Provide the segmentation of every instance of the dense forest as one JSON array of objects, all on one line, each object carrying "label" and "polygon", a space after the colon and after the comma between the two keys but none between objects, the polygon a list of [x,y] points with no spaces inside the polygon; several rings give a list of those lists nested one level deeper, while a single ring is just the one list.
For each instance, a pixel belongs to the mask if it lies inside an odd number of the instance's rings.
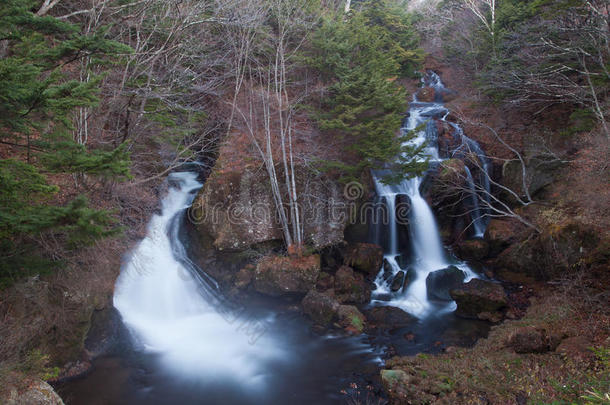
[{"label": "dense forest", "polygon": [[[609,208],[610,3],[600,0],[2,0],[0,12],[0,403],[27,404],[101,403],[458,403],[610,403]],[[167,350],[181,373],[190,368],[187,358],[245,380],[265,375],[271,383],[242,397],[223,389],[246,390],[244,380],[231,385],[203,378],[200,388],[167,388],[171,368],[149,368],[157,361],[124,353],[165,353],[166,340],[147,340],[151,331],[137,322],[170,311],[157,327],[187,336],[171,345],[217,346],[224,357],[245,358],[237,373],[230,360],[210,361],[214,354],[193,349],[184,359]],[[285,372],[268,352],[287,345],[308,360]],[[177,321],[175,310],[197,315],[200,307],[220,318],[205,318],[205,335]],[[240,342],[240,320],[245,318],[251,339],[263,316],[262,308],[278,317],[260,333],[262,343]],[[111,395],[100,384],[101,373],[131,373]],[[354,338],[380,359],[352,358]],[[149,396],[129,396],[139,383],[150,388]],[[316,340],[341,335],[336,347]],[[348,370],[332,362],[339,357],[352,365]],[[285,331],[280,344],[272,340],[276,329]],[[162,272],[176,267],[177,281]],[[166,290],[150,287],[157,276]],[[201,386],[210,389],[209,399],[201,398]]]}]

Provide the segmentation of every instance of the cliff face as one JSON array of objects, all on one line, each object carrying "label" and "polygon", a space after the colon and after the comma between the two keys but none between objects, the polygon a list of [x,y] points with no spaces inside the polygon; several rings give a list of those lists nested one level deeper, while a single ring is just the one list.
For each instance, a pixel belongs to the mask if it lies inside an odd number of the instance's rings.
[{"label": "cliff face", "polygon": [[[225,168],[222,155],[213,172],[196,198],[190,211],[190,219],[195,225],[199,232],[207,234],[211,239],[215,249],[228,251],[241,251],[266,242],[282,241],[282,234],[267,172],[263,167]],[[317,249],[343,241],[343,234],[346,223],[346,213],[349,201],[344,195],[342,186],[336,182],[314,174],[301,165],[296,168],[297,174],[298,204],[303,224],[304,239],[307,244]],[[283,180],[283,174],[278,166],[278,178]],[[287,205],[283,208],[288,211]]]}]

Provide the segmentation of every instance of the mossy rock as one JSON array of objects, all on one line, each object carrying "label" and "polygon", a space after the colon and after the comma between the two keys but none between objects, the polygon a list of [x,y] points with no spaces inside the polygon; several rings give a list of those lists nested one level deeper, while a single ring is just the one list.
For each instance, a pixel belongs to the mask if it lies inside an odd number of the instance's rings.
[{"label": "mossy rock", "polygon": [[348,332],[352,334],[360,334],[364,331],[366,323],[366,319],[364,315],[354,306],[350,305],[340,305],[337,310],[338,321],[340,326]]}]

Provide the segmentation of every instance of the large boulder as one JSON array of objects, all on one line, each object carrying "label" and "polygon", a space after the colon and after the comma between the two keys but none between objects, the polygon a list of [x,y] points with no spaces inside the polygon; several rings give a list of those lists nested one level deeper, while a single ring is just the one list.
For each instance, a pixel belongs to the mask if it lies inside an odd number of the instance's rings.
[{"label": "large boulder", "polygon": [[457,306],[456,315],[467,318],[486,320],[494,322],[499,322],[502,318],[502,310],[506,308],[507,304],[507,296],[503,288],[500,284],[478,279],[474,279],[458,288],[450,291],[451,298],[456,301]]},{"label": "large boulder", "polygon": [[315,287],[320,271],[320,255],[298,256],[268,256],[259,261],[254,271],[253,285],[255,290],[260,293],[272,296],[279,296],[284,294],[297,293],[304,294]]},{"label": "large boulder", "polygon": [[323,326],[329,325],[335,318],[340,305],[330,293],[322,293],[314,290],[310,290],[301,302],[302,308],[304,313],[309,316],[315,324]]},{"label": "large boulder", "polygon": [[517,273],[522,273],[543,280],[551,279],[579,269],[595,251],[600,241],[600,235],[589,225],[573,219],[559,223],[554,223],[550,226],[542,229],[542,233],[530,238],[513,244],[499,254],[496,260],[495,267]]},{"label": "large boulder", "polygon": [[334,276],[330,274],[325,272],[321,272],[319,275],[316,286],[317,291],[326,291],[333,288],[334,286],[335,280]]},{"label": "large boulder", "polygon": [[354,272],[349,266],[343,266],[337,270],[334,279],[334,289],[337,300],[342,303],[364,304],[370,302],[371,290],[369,284],[361,273]]},{"label": "large boulder", "polygon": [[485,240],[481,239],[470,239],[468,240],[462,240],[456,244],[457,252],[460,259],[470,261],[480,261],[484,259],[488,256],[489,252],[489,245]]},{"label": "large boulder", "polygon": [[488,245],[489,249],[489,255],[496,256],[502,251],[518,241],[523,228],[523,227],[517,220],[509,219],[497,219],[495,218],[490,220],[490,221],[485,232],[484,238]]},{"label": "large boulder", "polygon": [[123,326],[120,314],[116,308],[109,306],[110,307],[94,311],[91,316],[91,322],[84,344],[84,350],[88,358],[92,359],[109,354],[114,350],[119,342]]},{"label": "large boulder", "polygon": [[383,251],[381,247],[375,244],[363,243],[356,243],[352,244],[348,244],[343,250],[344,263],[354,269],[364,273],[372,277],[375,277],[382,267],[383,259]]},{"label": "large boulder", "polygon": [[1,402],[7,405],[64,405],[64,402],[49,384],[40,380],[29,380],[27,383],[27,387],[23,390],[18,390],[15,388],[9,389],[8,396],[5,398],[0,398]]},{"label": "large boulder", "polygon": [[418,319],[399,308],[390,306],[377,306],[365,311],[365,315],[371,327],[382,329],[396,329],[405,327],[417,321]]},{"label": "large boulder", "polygon": [[430,300],[451,301],[450,290],[460,287],[466,276],[464,272],[455,266],[450,266],[444,269],[432,272],[427,276],[426,281],[427,295]]},{"label": "large boulder", "polygon": [[341,327],[347,332],[351,334],[362,334],[366,325],[366,318],[354,305],[342,305],[334,298],[332,289],[323,293],[312,289],[304,298],[301,303],[304,313],[317,325],[326,327],[333,323]]}]

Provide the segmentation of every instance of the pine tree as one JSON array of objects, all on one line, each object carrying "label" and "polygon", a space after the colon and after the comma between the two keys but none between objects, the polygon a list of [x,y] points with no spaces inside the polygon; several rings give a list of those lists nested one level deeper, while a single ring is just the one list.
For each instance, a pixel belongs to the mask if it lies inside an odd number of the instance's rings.
[{"label": "pine tree", "polygon": [[411,146],[406,142],[412,135],[396,136],[401,125],[402,115],[407,110],[405,90],[395,80],[420,62],[420,53],[409,38],[399,30],[400,24],[391,16],[385,2],[374,0],[371,6],[346,18],[342,15],[325,19],[312,39],[313,55],[310,60],[312,65],[318,69],[329,84],[328,89],[329,95],[324,98],[318,116],[319,127],[330,135],[348,139],[352,149],[358,155],[358,162],[354,164],[343,162],[332,162],[330,166],[341,170],[345,181],[357,179],[364,170],[391,166],[397,175],[394,179],[423,171],[426,165],[417,158],[422,149]]},{"label": "pine tree", "polygon": [[0,159],[0,251],[0,278],[33,271],[33,263],[49,265],[36,256],[35,242],[40,232],[52,232],[69,248],[88,243],[118,231],[109,212],[88,208],[86,198],[81,196],[61,207],[49,203],[59,188],[48,184],[44,172],[85,174],[120,180],[129,177],[129,158],[125,144],[113,150],[90,150],[72,140],[72,115],[76,107],[91,107],[96,105],[99,78],[84,82],[68,78],[66,66],[85,57],[96,58],[98,65],[111,60],[113,54],[130,52],[128,47],[104,38],[104,32],[81,36],[79,27],[49,16],[40,18],[32,12],[36,2],[25,0],[4,0],[0,5],[0,39],[5,47],[0,52],[0,143],[11,146],[15,151],[24,151],[13,159],[8,158]]}]

